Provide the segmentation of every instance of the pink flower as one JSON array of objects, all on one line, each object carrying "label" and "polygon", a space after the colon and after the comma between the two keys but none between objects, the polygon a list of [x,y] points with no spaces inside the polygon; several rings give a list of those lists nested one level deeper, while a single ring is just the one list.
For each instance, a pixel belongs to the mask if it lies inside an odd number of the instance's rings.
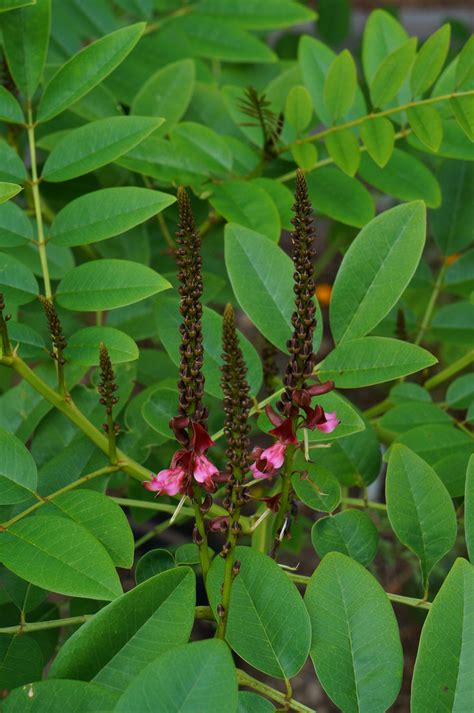
[{"label": "pink flower", "polygon": [[185,426],[190,424],[186,419],[181,418],[175,426],[180,433],[180,441],[186,443],[187,447],[177,450],[172,457],[170,467],[161,471],[149,481],[144,483],[145,488],[158,494],[176,495],[178,493],[192,495],[193,479],[208,491],[213,492],[216,488],[214,480],[219,474],[218,469],[204,454],[214,443],[203,426],[191,421],[192,433],[190,438],[186,436]]},{"label": "pink flower", "polygon": [[260,448],[255,448],[252,454],[255,460],[250,469],[256,479],[272,477],[283,464],[287,445],[280,441],[276,441],[273,445],[263,450]]},{"label": "pink flower", "polygon": [[163,493],[172,496],[176,495],[180,490],[186,477],[186,473],[182,468],[176,467],[170,467],[172,468],[162,470],[155,476],[153,476],[151,481],[148,481],[143,484],[148,491],[155,492],[159,495]]},{"label": "pink flower", "polygon": [[321,406],[317,405],[314,409],[310,407],[305,407],[306,417],[302,425],[310,430],[315,430],[316,428],[323,433],[330,433],[338,426],[340,422],[337,418],[336,412],[325,412]]},{"label": "pink flower", "polygon": [[211,490],[215,489],[213,479],[219,472],[216,466],[204,455],[195,456],[194,463],[194,469],[193,474],[195,479],[198,483],[203,484],[206,489]]},{"label": "pink flower", "polygon": [[340,423],[337,417],[336,412],[324,412],[323,418],[316,426],[321,432],[328,433],[332,432]]}]

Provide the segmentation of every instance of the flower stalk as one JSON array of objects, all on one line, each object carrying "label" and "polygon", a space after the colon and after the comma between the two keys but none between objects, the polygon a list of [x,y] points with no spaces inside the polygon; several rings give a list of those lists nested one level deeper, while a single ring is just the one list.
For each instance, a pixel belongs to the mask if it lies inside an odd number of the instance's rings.
[{"label": "flower stalk", "polygon": [[119,400],[115,394],[118,389],[110,357],[108,351],[103,342],[100,345],[99,361],[101,376],[101,380],[98,389],[100,396],[100,404],[105,407],[107,421],[103,424],[103,428],[107,435],[109,446],[109,459],[112,464],[116,464],[118,459],[117,453],[116,438],[121,426],[114,421],[113,414],[113,408]]},{"label": "flower stalk", "polygon": [[66,362],[64,355],[64,351],[67,346],[66,340],[63,334],[60,320],[54,304],[50,298],[40,296],[40,300],[42,304],[48,324],[52,346],[52,350],[49,355],[55,360],[56,364],[58,383],[58,391],[63,397],[68,397],[68,393],[66,385],[64,369]]},{"label": "flower stalk", "polygon": [[242,482],[250,466],[249,448],[250,444],[248,419],[251,406],[250,391],[246,376],[247,370],[238,339],[234,311],[231,305],[227,305],[224,313],[223,326],[223,360],[221,385],[223,390],[225,418],[224,430],[227,440],[226,457],[227,455],[226,473],[227,477],[226,496],[224,504],[229,514],[227,521],[227,540],[220,554],[225,559],[224,576],[221,601],[218,612],[219,616],[218,625],[216,634],[217,638],[224,639],[228,615],[232,583],[240,569],[240,564],[235,558],[235,551],[242,528],[240,522],[241,508],[249,498],[248,491],[242,487]]}]

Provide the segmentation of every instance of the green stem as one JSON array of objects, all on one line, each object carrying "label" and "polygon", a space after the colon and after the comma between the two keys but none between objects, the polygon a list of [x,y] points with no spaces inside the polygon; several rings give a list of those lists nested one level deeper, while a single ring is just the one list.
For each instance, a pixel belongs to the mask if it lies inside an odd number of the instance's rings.
[{"label": "green stem", "polygon": [[447,264],[444,262],[440,269],[437,277],[421,323],[418,333],[414,342],[417,346],[421,342],[426,332],[430,325],[433,311],[443,285],[444,278],[447,268]]},{"label": "green stem", "polygon": [[85,475],[52,493],[45,497],[38,496],[41,500],[18,514],[0,526],[0,530],[5,530],[14,524],[38,509],[61,495],[70,491],[96,478],[106,474],[109,474],[119,469],[119,465],[110,465],[102,468]]},{"label": "green stem", "polygon": [[27,127],[32,179],[31,183],[38,234],[38,248],[43,278],[46,298],[52,299],[52,294],[48,263],[47,259],[46,246],[43,223],[42,204],[38,186],[39,182],[37,167],[36,148],[35,135],[31,102],[29,100],[27,110],[28,122]]},{"label": "green stem", "polygon": [[364,414],[369,420],[378,416],[382,414],[386,411],[392,406],[392,402],[389,398],[385,398],[384,400],[364,411]]},{"label": "green stem", "polygon": [[203,514],[200,509],[200,507],[202,500],[201,492],[196,487],[195,492],[195,499],[193,501],[195,521],[196,527],[200,537],[200,542],[197,543],[199,551],[202,573],[204,583],[206,583],[208,573],[210,565],[210,558],[206,531]]},{"label": "green stem", "polygon": [[426,389],[431,390],[469,366],[474,362],[474,349],[468,352],[456,361],[426,381],[425,381],[423,385]]},{"label": "green stem", "polygon": [[[235,549],[237,545],[240,525],[240,508],[237,504],[238,497],[234,486],[232,491],[231,498],[234,508],[231,515],[228,530],[227,545],[229,549],[225,558],[225,563],[221,605],[222,605],[222,611],[219,617],[218,625],[216,635],[217,638],[224,639],[230,603],[230,597],[233,580],[235,576],[234,568],[235,558]],[[241,484],[243,474],[240,469],[236,468],[233,473],[236,483]]]},{"label": "green stem", "polygon": [[474,90],[462,92],[454,92],[447,94],[411,102],[379,112],[368,114],[350,121],[334,126],[328,128],[304,138],[295,141],[281,148],[279,153],[283,153],[298,145],[318,141],[333,133],[349,129],[362,124],[367,121],[375,120],[379,118],[389,116],[415,107],[448,101],[453,98],[474,95]]},{"label": "green stem", "polygon": [[[95,614],[86,614],[77,616],[45,621],[31,622],[32,623],[25,622],[19,625],[0,628],[0,634],[6,634],[15,635],[44,630],[79,625],[91,620],[95,617]],[[208,606],[195,606],[195,620],[206,620],[215,621],[211,608]]]},{"label": "green stem", "polygon": [[[135,507],[143,509],[147,509],[160,512],[174,513],[176,509],[176,505],[172,504],[117,497],[110,497],[113,501],[120,505],[128,507]],[[227,515],[227,511],[223,507],[214,504],[206,514],[204,517],[213,517]],[[180,510],[180,516],[183,515],[187,517],[191,517],[195,516],[195,509],[190,507],[183,506]],[[244,531],[249,533],[250,527],[249,518],[244,518],[243,521],[245,526]]]},{"label": "green stem", "polygon": [[[46,384],[17,354],[12,356],[0,358],[0,363],[11,367],[23,378],[40,394],[70,420],[101,450],[108,456],[109,446],[108,438],[92,424],[76,406],[70,397],[65,398]],[[150,478],[149,470],[130,458],[118,448],[117,455],[121,469],[136,479],[142,482]]]},{"label": "green stem", "polygon": [[387,507],[384,503],[380,503],[375,501],[366,500],[358,498],[347,497],[343,497],[341,500],[343,503],[357,507],[374,509],[383,511],[387,511]]},{"label": "green stem", "polygon": [[262,694],[283,705],[289,705],[291,710],[295,711],[298,713],[317,713],[315,709],[312,709],[292,698],[288,699],[287,695],[256,679],[240,669],[237,669],[237,678],[239,685],[250,688]]},{"label": "green stem", "polygon": [[112,464],[116,464],[118,460],[117,452],[116,439],[116,435],[115,424],[112,413],[107,413],[107,436],[109,448],[108,453],[109,459]]},{"label": "green stem", "polygon": [[297,448],[293,445],[289,445],[286,450],[284,463],[281,476],[282,478],[282,488],[279,509],[275,521],[275,535],[270,554],[274,559],[283,538],[282,531],[287,517],[289,502],[291,491],[291,476],[294,456]]}]

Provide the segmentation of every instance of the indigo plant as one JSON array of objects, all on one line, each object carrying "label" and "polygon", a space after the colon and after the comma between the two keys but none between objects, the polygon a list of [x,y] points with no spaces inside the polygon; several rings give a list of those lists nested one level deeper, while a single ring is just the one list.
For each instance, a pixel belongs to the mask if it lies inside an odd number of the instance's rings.
[{"label": "indigo plant", "polygon": [[418,40],[386,9],[369,13],[361,37],[354,36],[350,0],[307,2],[292,0],[97,0],[0,0],[0,710],[5,713],[62,713],[66,705],[79,713],[248,713],[340,711],[347,713],[458,713],[471,710],[474,524],[473,229],[474,43],[460,18]]}]

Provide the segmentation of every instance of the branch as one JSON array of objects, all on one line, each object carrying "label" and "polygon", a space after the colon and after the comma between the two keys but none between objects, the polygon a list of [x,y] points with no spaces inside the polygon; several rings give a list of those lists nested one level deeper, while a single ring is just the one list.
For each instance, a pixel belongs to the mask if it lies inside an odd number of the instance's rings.
[{"label": "branch", "polygon": [[[385,592],[386,596],[392,601],[401,604],[416,608],[429,610],[431,606],[431,602],[426,601],[415,598],[394,594],[389,592]],[[309,576],[295,574],[285,570],[288,577],[296,584],[307,586],[310,580]]]},{"label": "branch", "polygon": [[291,710],[301,713],[317,713],[317,711],[308,707],[292,698],[289,699],[285,694],[254,678],[242,670],[237,668],[237,679],[240,686],[244,686],[252,689],[270,698],[275,701],[284,705],[289,705]]}]

